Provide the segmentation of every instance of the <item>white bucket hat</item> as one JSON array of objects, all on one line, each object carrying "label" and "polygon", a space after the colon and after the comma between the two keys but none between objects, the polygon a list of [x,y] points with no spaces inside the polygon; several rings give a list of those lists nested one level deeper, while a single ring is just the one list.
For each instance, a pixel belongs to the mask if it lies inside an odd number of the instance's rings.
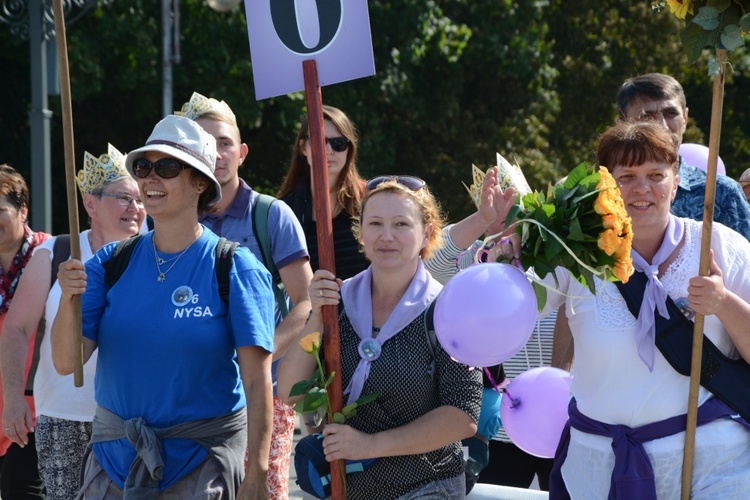
[{"label": "white bucket hat", "polygon": [[126,168],[133,178],[133,162],[137,159],[143,157],[146,152],[154,151],[164,153],[177,159],[202,173],[212,181],[216,189],[216,197],[210,201],[210,205],[217,203],[221,198],[221,187],[214,175],[217,152],[215,138],[194,121],[181,116],[169,115],[157,123],[147,141],[145,146],[132,151],[126,157]]},{"label": "white bucket hat", "polygon": [[747,168],[741,175],[739,179],[739,182],[744,185],[746,184],[750,184],[750,168]]}]

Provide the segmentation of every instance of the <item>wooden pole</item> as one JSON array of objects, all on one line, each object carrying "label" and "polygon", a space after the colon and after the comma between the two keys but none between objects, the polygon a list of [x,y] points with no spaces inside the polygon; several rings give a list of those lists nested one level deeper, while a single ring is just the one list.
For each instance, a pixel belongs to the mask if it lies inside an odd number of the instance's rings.
[{"label": "wooden pole", "polygon": [[[335,274],[335,267],[329,187],[321,90],[319,85],[315,60],[305,60],[303,64],[309,131],[309,139],[311,143],[313,183],[317,229],[319,268],[327,270]],[[338,308],[334,306],[323,306],[323,312],[325,357],[327,373],[335,373],[332,384],[327,388],[333,412],[340,412],[343,407],[343,388],[341,376],[340,343],[339,337]],[[331,464],[331,488],[333,500],[343,500],[345,496],[343,483],[345,471],[340,460]]]},{"label": "wooden pole", "polygon": [[[53,0],[53,7],[56,38],[56,46],[59,72],[62,110],[62,121],[64,140],[64,151],[65,167],[71,254],[72,258],[81,260],[81,251],[79,242],[78,197],[76,189],[76,175],[72,109],[66,35],[62,0]],[[74,298],[74,328],[70,334],[74,336],[74,350],[72,354],[74,361],[74,386],[79,387],[83,386],[82,341],[81,296],[77,294]]]},{"label": "wooden pole", "polygon": [[[707,170],[707,178],[705,194],[699,273],[702,276],[709,276],[711,241],[717,171],[718,155],[720,142],[727,50],[717,48],[716,57],[719,67],[719,74],[714,77],[712,107],[709,142],[709,152]],[[681,499],[686,500],[690,499],[695,446],[695,438],[697,423],[698,397],[700,382],[704,324],[705,317],[701,314],[696,314],[694,327],[690,382],[688,400],[687,421],[683,465]]]}]

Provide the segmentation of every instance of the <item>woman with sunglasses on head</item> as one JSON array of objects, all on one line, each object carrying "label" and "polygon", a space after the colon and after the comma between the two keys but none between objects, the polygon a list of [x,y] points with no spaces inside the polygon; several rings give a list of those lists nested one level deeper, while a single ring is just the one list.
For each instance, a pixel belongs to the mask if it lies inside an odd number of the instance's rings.
[{"label": "woman with sunglasses on head", "polygon": [[[34,232],[28,227],[29,190],[23,177],[11,166],[2,163],[0,167],[0,329],[4,326],[10,306],[16,302],[15,295],[21,277],[25,272],[34,250],[51,236],[42,232]],[[38,472],[35,446],[24,447],[12,441],[12,426],[5,424],[0,435],[0,495],[4,498],[44,498],[44,487]],[[34,343],[27,343],[23,347],[33,354]],[[24,382],[30,370],[30,361],[24,368]],[[29,394],[25,402],[33,409],[33,399]],[[0,409],[2,409],[2,398],[0,398]]]},{"label": "woman with sunglasses on head", "polygon": [[[459,440],[475,435],[482,394],[481,372],[453,361],[438,343],[432,358],[425,326],[425,314],[442,287],[425,269],[422,259],[427,258],[441,246],[443,221],[436,201],[421,179],[405,176],[385,176],[368,181],[355,234],[371,265],[366,270],[343,282],[328,271],[318,269],[310,286],[312,313],[300,337],[323,329],[321,306],[343,304],[340,325],[342,381],[349,404],[363,395],[379,393],[376,401],[357,408],[357,414],[344,424],[326,424],[323,445],[327,460],[378,458],[370,468],[347,476],[348,499],[463,498],[465,493],[463,458]],[[279,393],[283,398],[297,381],[308,379],[316,367],[314,357],[305,353],[300,345],[293,345],[282,361],[278,374]],[[286,397],[289,404],[299,399]]]},{"label": "woman with sunglasses on head", "polygon": [[[358,243],[352,234],[352,219],[359,216],[359,207],[364,191],[364,181],[360,176],[356,165],[358,142],[356,129],[347,116],[340,110],[331,106],[323,106],[323,110],[329,187],[329,196],[332,218],[335,263],[337,275],[342,279],[347,279],[367,268],[368,262],[358,248]],[[319,268],[317,235],[312,180],[312,156],[308,120],[304,116],[293,148],[290,168],[276,196],[287,203],[292,209],[303,227],[313,272]]]},{"label": "woman with sunglasses on head", "polygon": [[[49,334],[59,303],[60,287],[55,278],[58,269],[53,269],[53,261],[60,262],[70,257],[69,236],[56,236],[37,247],[18,286],[16,296],[24,307],[13,307],[9,311],[0,343],[1,364],[3,372],[4,400],[3,421],[7,436],[20,446],[28,446],[32,430],[35,437],[40,473],[45,485],[47,500],[67,500],[75,497],[79,487],[81,460],[91,435],[91,427],[96,404],[94,398],[95,352],[84,368],[84,386],[75,388],[72,376],[61,376],[54,370]],[[146,215],[137,185],[125,168],[125,157],[110,144],[108,153],[97,158],[85,152],[83,169],[78,173],[77,181],[92,229],[80,232],[79,239],[82,261],[86,261],[106,243],[122,240],[139,232]],[[31,381],[25,380],[24,367],[31,361],[27,346],[34,345],[36,328],[44,316],[46,330],[40,334],[38,365]],[[36,416],[36,426],[32,409],[23,397],[32,381]]]},{"label": "woman with sunglasses on head", "polygon": [[[184,117],[168,116],[156,125],[145,146],[129,153],[125,166],[136,179],[145,207],[154,222],[154,229],[130,245],[129,264],[110,287],[105,282],[109,261],[122,256],[113,256],[116,244],[104,246],[84,267],[77,259],[61,264],[58,276],[62,291],[58,313],[52,329],[53,361],[60,374],[73,372],[72,354],[73,296],[82,293],[84,361],[98,348],[98,361],[95,384],[97,405],[91,444],[84,463],[84,480],[81,493],[84,498],[130,497],[135,498],[267,498],[266,481],[271,423],[271,353],[273,349],[273,298],[270,275],[245,247],[236,248],[228,275],[228,297],[220,294],[217,251],[218,237],[198,223],[198,216],[221,198],[221,189],[215,178],[216,141],[196,123]],[[246,447],[250,451],[246,474],[243,480],[243,459]]]}]

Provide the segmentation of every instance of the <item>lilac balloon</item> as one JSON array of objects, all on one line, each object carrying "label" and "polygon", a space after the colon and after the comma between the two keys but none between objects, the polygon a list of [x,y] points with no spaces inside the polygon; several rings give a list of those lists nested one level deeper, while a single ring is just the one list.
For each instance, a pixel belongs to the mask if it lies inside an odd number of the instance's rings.
[{"label": "lilac balloon", "polygon": [[553,458],[568,416],[569,391],[571,376],[567,371],[550,367],[541,367],[526,371],[517,376],[506,388],[506,393],[502,399],[500,413],[503,427],[514,444],[527,453],[541,458]]},{"label": "lilac balloon", "polygon": [[[709,148],[700,144],[686,143],[682,143],[679,149],[679,153],[686,164],[696,167],[704,171],[707,171]],[[720,157],[717,158],[717,173],[719,174],[726,175],[725,165]]]},{"label": "lilac balloon", "polygon": [[484,263],[472,266],[460,272],[447,283],[437,299],[434,318],[436,334],[443,348],[456,360],[467,365],[479,367],[491,366],[507,361],[522,349],[532,334],[537,314],[537,303],[533,288],[524,274],[518,269],[510,265],[495,263]]}]

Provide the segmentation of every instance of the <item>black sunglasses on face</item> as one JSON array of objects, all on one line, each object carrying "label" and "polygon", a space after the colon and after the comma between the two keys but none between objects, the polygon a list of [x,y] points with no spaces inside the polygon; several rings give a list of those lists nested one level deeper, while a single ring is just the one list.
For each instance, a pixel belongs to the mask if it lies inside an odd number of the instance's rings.
[{"label": "black sunglasses on face", "polygon": [[174,178],[179,175],[181,171],[189,167],[174,158],[163,158],[156,161],[152,162],[145,158],[138,158],[133,163],[133,172],[135,176],[142,179],[147,177],[151,173],[152,167],[158,177],[166,179]]},{"label": "black sunglasses on face", "polygon": [[[330,138],[326,137],[325,140],[326,143],[330,144],[332,150],[336,152],[342,152],[346,151],[350,143],[349,139],[345,137],[336,137]],[[308,134],[308,140],[310,137]]]},{"label": "black sunglasses on face", "polygon": [[395,181],[400,184],[413,191],[418,191],[426,185],[426,182],[418,177],[401,175],[403,176],[386,175],[384,176],[379,176],[369,180],[366,183],[366,190],[372,190],[384,182]]}]

